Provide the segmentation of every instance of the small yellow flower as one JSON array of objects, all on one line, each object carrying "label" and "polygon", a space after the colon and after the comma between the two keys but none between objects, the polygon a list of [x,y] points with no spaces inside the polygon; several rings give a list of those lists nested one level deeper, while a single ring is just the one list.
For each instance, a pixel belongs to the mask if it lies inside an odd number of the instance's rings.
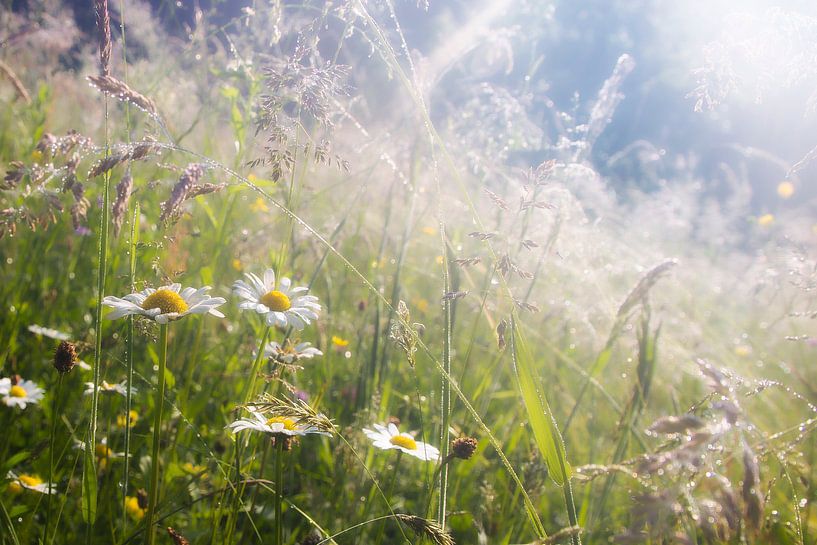
[{"label": "small yellow flower", "polygon": [[[128,420],[127,415],[123,414],[117,415],[117,426],[120,428],[124,428],[128,425]],[[138,413],[134,410],[130,410],[129,414],[130,416],[130,428],[134,427],[139,418]]]},{"label": "small yellow flower", "polygon": [[422,233],[431,236],[433,236],[437,234],[437,230],[433,227],[431,226],[426,226],[422,228]]},{"label": "small yellow flower", "polygon": [[238,271],[239,272],[243,271],[243,264],[241,260],[237,258],[234,258],[231,263],[234,270]]},{"label": "small yellow flower", "polygon": [[765,228],[770,226],[774,223],[775,219],[772,214],[765,214],[761,216],[757,219],[758,225]]},{"label": "small yellow flower", "polygon": [[750,346],[745,345],[737,345],[734,349],[734,353],[738,356],[744,358],[750,356],[752,351]]},{"label": "small yellow flower", "polygon": [[184,472],[190,475],[203,479],[207,477],[206,466],[200,465],[195,465],[189,462],[185,462],[181,467]]},{"label": "small yellow flower", "polygon": [[250,206],[250,210],[254,212],[268,212],[269,208],[264,200],[259,196]]},{"label": "small yellow flower", "polygon": [[248,175],[247,178],[250,182],[255,183],[258,181],[258,177],[254,174],[252,174],[252,173]]},{"label": "small yellow flower", "polygon": [[788,199],[794,194],[795,190],[795,186],[791,182],[787,181],[781,181],[777,187],[777,192],[779,196],[783,199]]},{"label": "small yellow flower", "polygon": [[126,496],[125,504],[125,508],[126,512],[133,520],[138,521],[142,520],[146,514],[147,510],[140,507],[138,497]]},{"label": "small yellow flower", "polygon": [[422,313],[426,313],[429,307],[429,303],[426,299],[422,298],[418,298],[413,301],[413,305],[414,305],[416,309]]},{"label": "small yellow flower", "polygon": [[43,152],[38,149],[34,149],[31,154],[31,158],[34,163],[39,163],[42,161],[43,157]]},{"label": "small yellow flower", "polygon": [[340,348],[344,348],[348,346],[350,341],[335,335],[333,335],[332,338],[332,343],[335,347]]},{"label": "small yellow flower", "polygon": [[438,255],[435,259],[436,264],[441,265],[443,264],[444,260],[443,256],[442,255]]}]

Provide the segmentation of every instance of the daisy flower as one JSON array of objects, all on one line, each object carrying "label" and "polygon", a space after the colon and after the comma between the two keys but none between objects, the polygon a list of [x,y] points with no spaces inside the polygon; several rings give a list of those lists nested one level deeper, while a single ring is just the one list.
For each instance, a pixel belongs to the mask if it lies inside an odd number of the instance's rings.
[{"label": "daisy flower", "polygon": [[386,426],[379,424],[373,424],[374,430],[364,428],[363,431],[368,438],[373,441],[373,446],[383,450],[396,449],[425,461],[437,461],[440,456],[439,449],[424,442],[417,441],[409,434],[404,432],[400,432],[395,424],[390,423]]},{"label": "daisy flower", "polygon": [[[127,381],[124,380],[120,383],[109,383],[104,380],[99,385],[99,392],[103,394],[118,394],[123,396],[127,396]],[[94,382],[85,382],[85,388],[84,395],[93,395],[94,391]],[[136,394],[137,390],[134,386],[131,389],[132,394]]]},{"label": "daisy flower", "polygon": [[9,378],[2,378],[0,381],[0,393],[3,397],[3,402],[10,407],[18,406],[24,410],[29,403],[35,404],[43,398],[45,391],[39,387],[32,381],[19,379],[14,382]]},{"label": "daisy flower", "polygon": [[176,283],[156,289],[150,288],[127,295],[123,298],[108,296],[103,299],[103,304],[115,309],[105,316],[111,320],[130,315],[141,315],[156,321],[160,324],[166,324],[170,321],[177,320],[190,314],[209,314],[221,318],[225,316],[215,308],[227,302],[223,297],[211,297],[205,293],[211,289],[208,285],[198,289],[188,288],[181,289],[181,284]]},{"label": "daisy flower", "polygon": [[245,273],[248,282],[240,280],[236,281],[233,286],[233,292],[243,300],[238,307],[243,310],[253,310],[265,316],[265,321],[268,326],[292,327],[297,330],[301,330],[313,320],[316,320],[321,309],[317,297],[305,294],[309,289],[305,287],[292,287],[290,278],[281,277],[277,285],[274,270],[268,269],[264,272],[263,279],[253,273]]},{"label": "daisy flower", "polygon": [[130,410],[128,414],[121,414],[117,415],[117,427],[124,428],[128,426],[128,422],[131,428],[134,427],[139,419],[139,413],[135,410]]},{"label": "daisy flower", "polygon": [[13,481],[8,486],[9,491],[16,494],[21,492],[25,489],[30,490],[44,494],[49,494],[56,493],[56,485],[52,484],[50,488],[48,484],[43,481],[38,475],[23,474],[17,475],[10,470],[6,476]]},{"label": "daisy flower", "polygon": [[303,342],[295,344],[288,339],[283,346],[277,342],[268,343],[264,349],[264,357],[268,359],[272,358],[276,361],[287,364],[291,364],[301,359],[310,359],[316,356],[322,356],[323,352],[316,348],[311,346],[310,342]]},{"label": "daisy flower", "polygon": [[303,425],[290,418],[275,416],[268,418],[259,411],[252,409],[248,409],[251,415],[251,418],[241,418],[226,426],[232,430],[234,434],[244,430],[250,430],[257,431],[274,435],[301,436],[312,434],[331,435],[313,426]]}]

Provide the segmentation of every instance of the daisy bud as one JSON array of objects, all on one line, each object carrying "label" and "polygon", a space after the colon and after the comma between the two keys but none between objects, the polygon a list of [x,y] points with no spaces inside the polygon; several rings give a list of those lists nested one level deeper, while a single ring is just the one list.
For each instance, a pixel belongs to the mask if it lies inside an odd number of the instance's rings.
[{"label": "daisy bud", "polygon": [[395,426],[399,426],[401,422],[401,420],[396,416],[389,416],[387,420],[387,423],[394,424]]},{"label": "daisy bud", "polygon": [[471,437],[461,437],[453,440],[451,443],[451,456],[462,459],[469,459],[474,453],[477,447],[477,440]]},{"label": "daisy bud", "polygon": [[75,345],[68,341],[62,341],[58,346],[55,352],[53,364],[57,371],[62,374],[68,373],[77,363],[77,354]]}]

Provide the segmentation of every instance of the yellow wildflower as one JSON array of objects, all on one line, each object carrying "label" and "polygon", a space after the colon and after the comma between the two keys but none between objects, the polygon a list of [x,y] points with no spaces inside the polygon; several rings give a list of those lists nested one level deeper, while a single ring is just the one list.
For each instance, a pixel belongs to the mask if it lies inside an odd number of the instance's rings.
[{"label": "yellow wildflower", "polygon": [[144,518],[144,517],[148,509],[143,508],[139,505],[139,501],[137,497],[126,496],[125,503],[125,508],[126,512],[134,521],[139,521]]},{"label": "yellow wildflower", "polygon": [[793,195],[795,191],[795,187],[791,182],[787,181],[781,181],[777,187],[777,192],[779,196],[783,199],[788,199]]},{"label": "yellow wildflower", "polygon": [[765,214],[760,216],[757,221],[759,226],[763,227],[767,227],[771,226],[774,222],[775,218],[772,214]]},{"label": "yellow wildflower", "polygon": [[259,197],[250,205],[250,210],[254,212],[268,212],[269,208],[263,198]]},{"label": "yellow wildflower", "polygon": [[[117,426],[120,428],[124,428],[128,425],[128,420],[127,415],[123,414],[117,415]],[[134,410],[130,410],[129,414],[130,416],[130,428],[134,427],[139,418],[138,413]]]}]

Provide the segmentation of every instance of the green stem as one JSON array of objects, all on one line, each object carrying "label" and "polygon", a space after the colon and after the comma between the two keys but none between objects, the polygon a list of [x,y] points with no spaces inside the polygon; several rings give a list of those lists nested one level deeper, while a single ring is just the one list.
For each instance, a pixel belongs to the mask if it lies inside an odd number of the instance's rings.
[{"label": "green stem", "polygon": [[[123,532],[127,529],[127,512],[125,508],[129,486],[130,450],[131,424],[132,396],[133,367],[134,321],[135,317],[132,315],[128,317],[126,344],[127,384],[125,416],[126,424],[125,431],[124,458],[122,526]],[[135,291],[136,247],[137,245],[139,232],[138,228],[140,207],[138,201],[134,207],[131,226],[129,245],[129,277],[131,293]]]},{"label": "green stem", "polygon": [[49,442],[49,467],[48,488],[47,509],[43,542],[45,544],[48,538],[51,515],[52,495],[51,490],[53,482],[54,462],[54,456],[58,407],[61,388],[63,380],[63,373],[59,373],[57,385],[55,390],[51,417],[52,423]]},{"label": "green stem", "polygon": [[274,545],[282,545],[283,541],[282,501],[283,495],[283,457],[284,437],[280,436],[276,438],[275,486],[275,534]]},{"label": "green stem", "polygon": [[145,545],[154,545],[155,539],[154,523],[156,518],[156,509],[159,498],[160,464],[160,449],[161,427],[165,385],[165,375],[168,341],[167,324],[161,324],[160,329],[160,353],[159,360],[158,381],[155,400],[153,438],[152,446],[151,469],[148,509],[145,526]]},{"label": "green stem", "polygon": [[257,377],[260,371],[261,364],[263,360],[264,349],[272,326],[267,325],[262,336],[256,356],[253,365],[251,374],[245,390],[243,403],[248,403],[252,397]]}]

